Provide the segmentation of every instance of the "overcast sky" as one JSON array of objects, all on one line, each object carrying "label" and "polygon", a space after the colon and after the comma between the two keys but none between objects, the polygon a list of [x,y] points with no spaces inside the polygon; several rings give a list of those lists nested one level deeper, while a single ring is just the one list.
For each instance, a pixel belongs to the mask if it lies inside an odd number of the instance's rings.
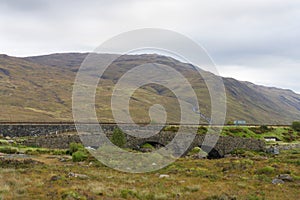
[{"label": "overcast sky", "polygon": [[186,35],[204,47],[216,63],[220,75],[265,85],[291,89],[300,93],[300,87],[299,83],[300,77],[300,1],[296,0],[206,0],[90,0],[0,0],[0,53],[16,56],[25,56],[47,54],[57,52],[83,52],[92,51],[104,41],[120,33],[140,28],[160,28],[169,29]]}]

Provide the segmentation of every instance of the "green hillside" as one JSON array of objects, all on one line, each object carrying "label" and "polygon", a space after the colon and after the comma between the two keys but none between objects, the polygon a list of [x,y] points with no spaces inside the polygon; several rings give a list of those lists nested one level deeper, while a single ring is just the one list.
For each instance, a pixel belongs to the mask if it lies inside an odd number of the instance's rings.
[{"label": "green hillside", "polygon": [[[71,99],[74,79],[81,63],[87,55],[78,53],[66,53],[32,57],[20,58],[12,57],[5,55],[0,55],[0,121],[72,121]],[[227,117],[226,121],[239,120],[245,120],[249,123],[262,124],[290,124],[292,121],[300,119],[300,95],[288,90],[258,86],[248,82],[243,82],[228,78],[223,78],[226,89],[227,101]],[[152,62],[163,64],[170,66],[177,70],[189,80],[198,96],[200,109],[205,115],[210,116],[210,100],[207,88],[203,80],[197,77],[193,65],[182,63],[172,58],[153,54],[144,55],[130,55],[122,56],[112,64],[101,78],[96,97],[96,106],[98,117],[101,122],[113,122],[110,106],[110,98],[114,85],[117,81],[125,72],[134,67],[151,61]],[[137,90],[134,94],[130,101],[130,107],[134,121],[139,122],[149,122],[148,110],[154,104],[162,104],[165,108],[168,114],[168,122],[178,122],[180,118],[180,113],[178,107],[178,102],[174,94],[166,88],[155,84],[149,84]],[[207,72],[202,72],[207,74],[211,80],[216,76]],[[107,53],[99,56],[110,56]],[[172,79],[172,77],[166,77],[166,79]]]}]

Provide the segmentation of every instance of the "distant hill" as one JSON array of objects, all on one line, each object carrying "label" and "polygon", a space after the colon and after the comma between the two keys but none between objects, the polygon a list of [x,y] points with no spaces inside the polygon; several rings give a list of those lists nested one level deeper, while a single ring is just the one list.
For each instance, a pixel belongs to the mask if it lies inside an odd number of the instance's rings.
[{"label": "distant hill", "polygon": [[[64,53],[62,54],[56,54],[22,58],[12,57],[5,55],[0,55],[0,121],[72,121],[71,99],[74,79],[81,63],[88,54],[84,53]],[[260,86],[247,82],[238,81],[231,78],[223,78],[226,89],[227,101],[227,116],[226,121],[235,120],[245,120],[249,123],[262,124],[290,124],[292,121],[300,119],[300,95],[289,90]],[[192,84],[200,100],[199,105],[202,112],[209,116],[210,104],[209,94],[204,81],[196,76],[194,66],[180,62],[172,58],[154,54],[145,54],[143,55],[127,55],[121,57],[113,63],[102,77],[96,99],[96,107],[99,119],[103,122],[112,122],[112,116],[110,108],[110,97],[113,86],[122,75],[128,70],[138,65],[149,62],[154,62],[164,64],[173,67],[184,75]],[[135,117],[134,120],[138,122],[149,122],[148,114],[148,110],[151,105],[158,103],[165,106],[168,113],[168,122],[178,122],[180,115],[178,112],[178,102],[172,92],[166,88],[158,85],[146,85],[135,92],[130,102],[132,105],[132,111]],[[213,79],[216,76],[208,72],[203,72]],[[102,56],[109,56],[109,54],[103,54]]]}]

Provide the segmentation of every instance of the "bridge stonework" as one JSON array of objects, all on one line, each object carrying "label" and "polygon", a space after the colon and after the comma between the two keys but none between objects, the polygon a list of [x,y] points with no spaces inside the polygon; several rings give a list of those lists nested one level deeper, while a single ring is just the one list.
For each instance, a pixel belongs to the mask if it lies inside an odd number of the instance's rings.
[{"label": "bridge stonework", "polygon": [[[60,133],[76,131],[75,124],[68,125],[64,124],[43,124],[31,125],[27,124],[19,125],[0,125],[0,134],[4,136],[14,137],[35,136],[25,140],[24,144],[30,146],[34,146],[50,148],[55,148],[68,149],[70,142],[80,142],[84,139],[85,143],[90,145],[88,146],[97,147],[100,141],[95,140],[95,136],[91,137],[89,134],[83,135],[80,138],[78,134],[62,134]],[[213,157],[222,157],[236,149],[244,149],[262,151],[260,150],[265,150],[265,141],[248,138],[225,136],[220,136],[212,150],[208,153]],[[139,149],[143,144],[148,143],[157,144],[161,146],[166,146],[175,136],[177,132],[169,131],[160,131],[159,133],[147,138],[138,138],[131,135],[125,134],[126,138],[126,147],[134,149]],[[207,147],[202,145],[206,135],[197,134],[192,143],[186,152],[195,147],[199,147],[206,151]],[[102,125],[102,129],[104,130],[106,136],[110,138],[116,125]],[[124,128],[128,131],[135,131],[136,128],[127,124]],[[150,126],[148,130],[155,130],[155,126]]]}]

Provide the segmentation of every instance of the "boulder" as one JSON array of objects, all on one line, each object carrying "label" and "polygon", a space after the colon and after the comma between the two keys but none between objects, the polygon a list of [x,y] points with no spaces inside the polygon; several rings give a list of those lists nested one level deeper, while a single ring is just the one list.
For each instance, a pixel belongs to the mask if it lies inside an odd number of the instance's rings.
[{"label": "boulder", "polygon": [[279,184],[283,184],[285,182],[283,180],[276,178],[272,180],[272,184],[277,184],[275,185]]},{"label": "boulder", "polygon": [[87,175],[83,174],[79,174],[71,172],[67,175],[70,177],[74,177],[82,179],[86,179],[89,178]]},{"label": "boulder", "polygon": [[161,174],[160,173],[159,178],[169,178],[170,176],[166,174]]},{"label": "boulder", "polygon": [[62,178],[60,177],[62,176],[58,176],[54,175],[55,176],[52,176],[50,180],[52,181],[56,181]]},{"label": "boulder", "polygon": [[285,181],[289,181],[289,182],[293,181],[293,178],[288,174],[281,174],[277,176],[277,178],[282,180]]}]

